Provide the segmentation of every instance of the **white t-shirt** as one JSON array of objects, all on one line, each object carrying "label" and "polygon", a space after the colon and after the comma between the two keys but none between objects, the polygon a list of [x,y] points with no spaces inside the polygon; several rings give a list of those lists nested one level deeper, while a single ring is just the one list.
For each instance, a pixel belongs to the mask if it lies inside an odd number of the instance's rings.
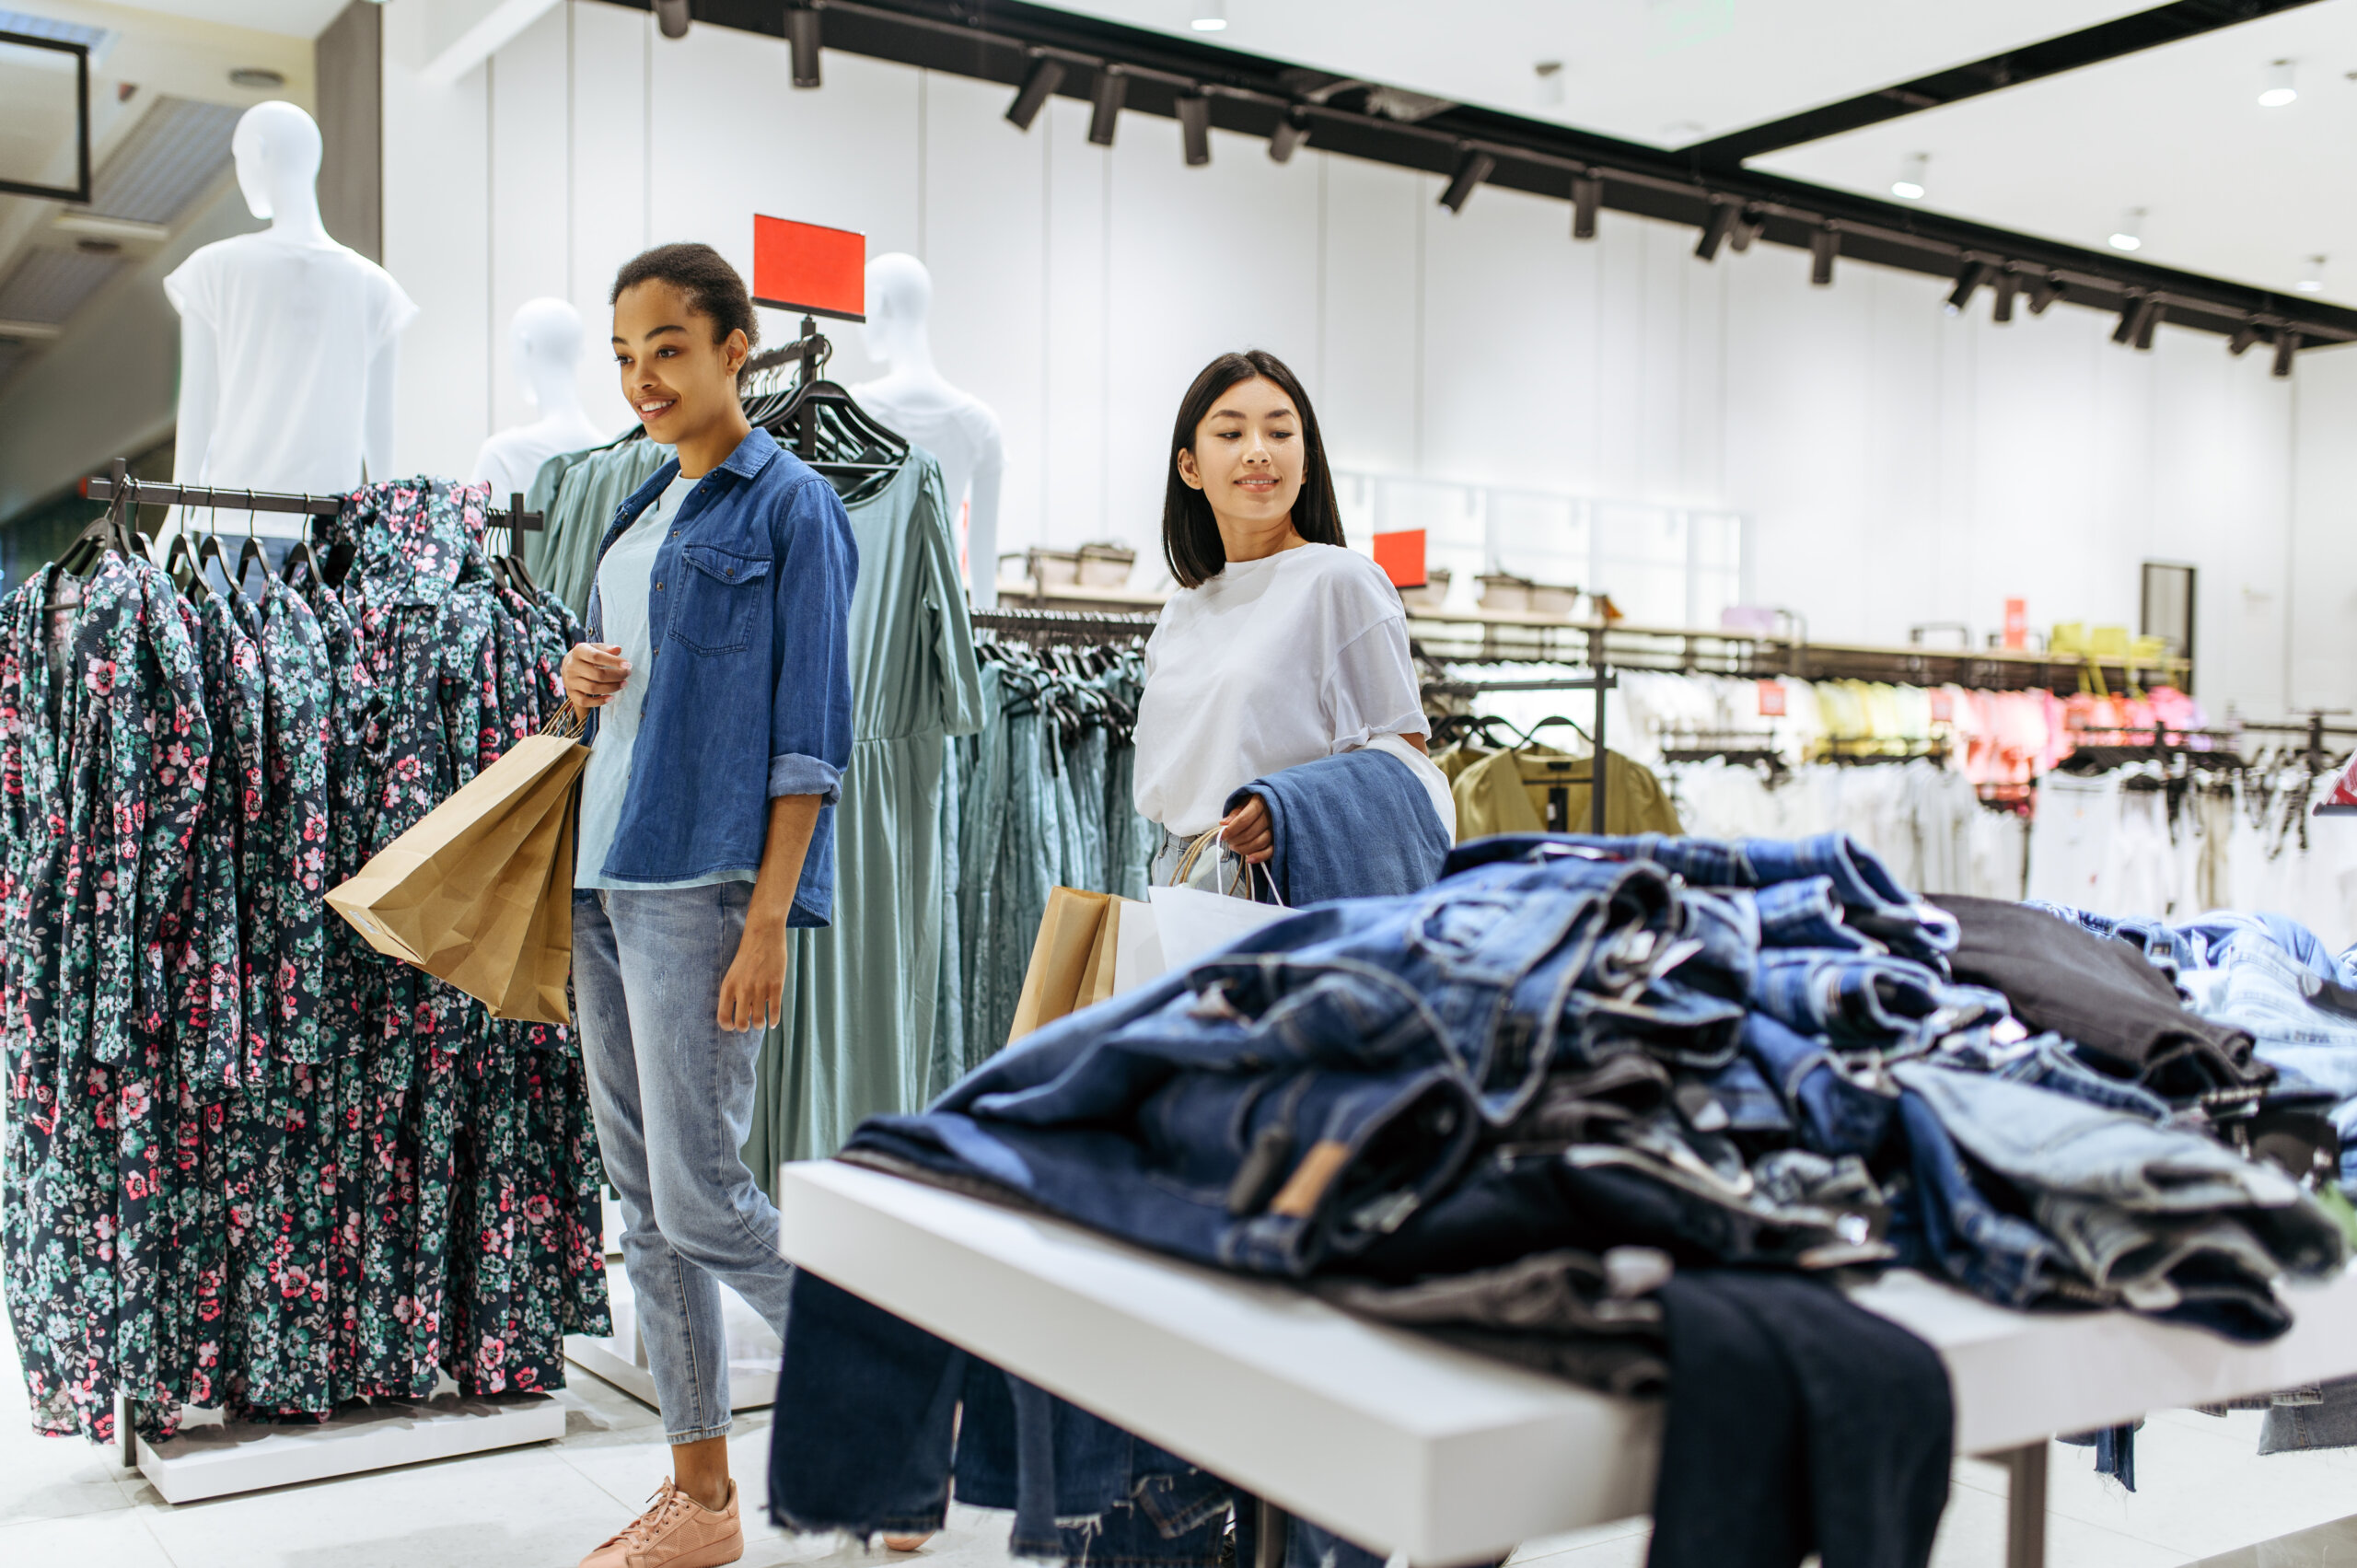
[{"label": "white t-shirt", "polygon": [[364,425],[371,360],[415,318],[419,309],[385,270],[341,244],[296,244],[265,230],[200,248],[163,281],[167,296],[182,317],[208,324],[218,344],[219,403],[210,446],[190,470],[192,482],[261,490],[329,494],[354,490],[363,482]]},{"label": "white t-shirt", "polygon": [[[1341,547],[1307,544],[1253,562],[1229,563],[1217,577],[1172,595],[1146,647],[1144,685],[1135,732],[1135,803],[1141,814],[1180,835],[1199,834],[1219,821],[1231,793],[1256,777],[1375,743],[1379,737],[1429,734],[1398,592],[1373,560]],[[1434,810],[1453,838],[1455,811],[1439,769],[1400,741],[1380,747],[1407,761],[1434,797]]]},{"label": "white t-shirt", "polygon": [[753,880],[752,873],[741,869],[669,883],[610,883],[603,876],[631,777],[633,752],[651,673],[651,590],[653,564],[667,530],[699,480],[678,476],[605,552],[596,576],[604,642],[618,645],[631,670],[623,686],[598,713],[598,727],[583,776],[577,828],[576,889],[622,888],[640,889],[692,887],[734,880]]}]

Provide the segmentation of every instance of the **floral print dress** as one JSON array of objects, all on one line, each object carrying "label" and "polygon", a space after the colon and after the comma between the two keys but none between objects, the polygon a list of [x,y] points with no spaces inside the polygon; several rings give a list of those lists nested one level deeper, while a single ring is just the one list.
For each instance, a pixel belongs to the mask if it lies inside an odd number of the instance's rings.
[{"label": "floral print dress", "polygon": [[111,1440],[118,1391],[150,1435],[172,1432],[185,1405],[221,1405],[241,1418],[318,1422],[355,1398],[424,1398],[446,1369],[472,1395],[562,1386],[563,1333],[609,1332],[598,1196],[601,1177],[578,1050],[564,1028],[500,1021],[445,983],[374,954],[321,897],[554,711],[563,695],[556,667],[581,630],[559,603],[497,580],[482,550],[483,490],[423,480],[365,489],[318,529],[321,546],[350,545],[352,570],[333,587],[299,569],[250,595],[182,597],[159,569],[110,554],[67,616],[50,614],[51,570],[0,600],[0,1024],[9,1107],[0,1176],[0,1276],[40,1429]]}]

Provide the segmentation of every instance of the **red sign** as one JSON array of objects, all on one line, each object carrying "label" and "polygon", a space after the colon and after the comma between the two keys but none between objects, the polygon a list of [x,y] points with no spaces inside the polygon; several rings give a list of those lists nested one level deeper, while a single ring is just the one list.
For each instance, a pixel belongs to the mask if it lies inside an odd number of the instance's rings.
[{"label": "red sign", "polygon": [[1787,712],[1787,692],[1779,680],[1762,679],[1756,682],[1759,716],[1774,717],[1785,716]]},{"label": "red sign", "polygon": [[751,294],[757,303],[790,310],[857,321],[865,321],[865,235],[758,215],[754,218],[754,263]]},{"label": "red sign", "polygon": [[1397,588],[1414,588],[1427,585],[1426,530],[1418,529],[1378,533],[1373,536],[1373,556]]},{"label": "red sign", "polygon": [[2004,602],[2004,615],[2003,641],[2004,648],[2011,650],[2021,650],[2026,648],[2026,600],[2021,598],[2009,598]]}]

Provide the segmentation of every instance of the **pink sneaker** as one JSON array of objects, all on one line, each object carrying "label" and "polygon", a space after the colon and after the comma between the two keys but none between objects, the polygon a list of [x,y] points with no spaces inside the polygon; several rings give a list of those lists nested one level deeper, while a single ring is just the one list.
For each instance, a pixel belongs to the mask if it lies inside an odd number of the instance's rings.
[{"label": "pink sneaker", "polygon": [[725,1507],[717,1512],[703,1507],[667,1477],[642,1516],[584,1559],[579,1568],[717,1568],[741,1559],[744,1550],[737,1487],[733,1480]]}]

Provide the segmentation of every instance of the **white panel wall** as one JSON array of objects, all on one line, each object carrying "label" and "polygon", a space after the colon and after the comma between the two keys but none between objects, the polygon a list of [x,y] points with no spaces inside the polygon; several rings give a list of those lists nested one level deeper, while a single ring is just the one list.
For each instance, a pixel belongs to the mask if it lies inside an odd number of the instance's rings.
[{"label": "white panel wall", "polygon": [[[2032,621],[2134,622],[2141,559],[2187,560],[2200,568],[2201,694],[2271,714],[2291,700],[2357,704],[2357,463],[2336,435],[2357,412],[2357,356],[2305,355],[2295,383],[2271,381],[2263,352],[2232,360],[2216,339],[2164,329],[2148,355],[2109,343],[2110,319],[2064,307],[2004,326],[1945,314],[1941,282],[1844,263],[1834,288],[1811,288],[1805,254],[1764,247],[1697,263],[1690,231],[1606,213],[1595,244],[1571,242],[1565,204],[1485,189],[1457,216],[1436,206],[1436,179],[1306,150],[1280,168],[1256,141],[1214,133],[1212,168],[1185,168],[1174,122],[1128,115],[1110,152],[1086,143],[1086,106],[1059,99],[1027,135],[1003,122],[1008,89],[830,52],[821,91],[792,91],[783,41],[706,27],[663,41],[645,13],[570,0],[447,93],[418,89],[388,35],[388,262],[427,310],[404,346],[401,467],[463,472],[485,433],[527,415],[504,364],[506,316],[533,294],[570,294],[598,340],[612,269],[649,242],[700,238],[744,265],[755,211],[865,230],[871,250],[917,253],[935,276],[935,350],[945,373],[996,409],[1009,443],[1001,546],[1121,538],[1153,555],[1170,412],[1194,370],[1223,348],[1271,347],[1309,379],[1337,467],[1599,496],[1735,508],[1752,516],[1757,597],[1801,611],[1818,638],[1897,641],[1924,621],[1997,625],[2006,596],[2026,596]],[[628,416],[595,346],[581,372],[593,412],[620,430]],[[873,374],[855,327],[837,327],[837,378]],[[781,342],[795,324],[771,314],[763,331]]]}]

